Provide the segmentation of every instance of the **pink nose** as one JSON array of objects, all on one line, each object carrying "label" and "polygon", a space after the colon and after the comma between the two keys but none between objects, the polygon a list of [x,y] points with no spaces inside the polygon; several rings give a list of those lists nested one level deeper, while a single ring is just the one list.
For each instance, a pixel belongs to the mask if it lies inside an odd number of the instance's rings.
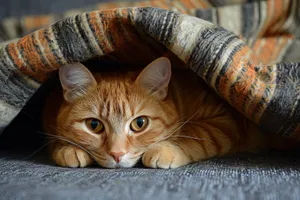
[{"label": "pink nose", "polygon": [[125,153],[126,152],[110,152],[110,154],[114,159],[117,163],[119,163],[122,157]]}]

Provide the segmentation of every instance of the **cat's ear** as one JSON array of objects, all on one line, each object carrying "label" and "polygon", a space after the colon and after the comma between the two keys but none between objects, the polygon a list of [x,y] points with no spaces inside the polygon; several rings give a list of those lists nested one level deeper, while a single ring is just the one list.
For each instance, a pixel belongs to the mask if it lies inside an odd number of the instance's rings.
[{"label": "cat's ear", "polygon": [[137,83],[139,87],[146,89],[149,93],[154,95],[160,99],[164,99],[167,95],[168,91],[168,86],[170,81],[171,75],[171,64],[169,59],[164,57],[162,57],[155,60],[146,67],[139,75],[136,80],[136,85]]},{"label": "cat's ear", "polygon": [[97,83],[95,79],[91,73],[86,67],[79,63],[75,63],[73,64],[65,65],[59,69],[59,77],[62,87],[64,91],[64,98],[67,102],[71,102],[75,100],[77,98],[85,95],[88,87],[97,85]]}]

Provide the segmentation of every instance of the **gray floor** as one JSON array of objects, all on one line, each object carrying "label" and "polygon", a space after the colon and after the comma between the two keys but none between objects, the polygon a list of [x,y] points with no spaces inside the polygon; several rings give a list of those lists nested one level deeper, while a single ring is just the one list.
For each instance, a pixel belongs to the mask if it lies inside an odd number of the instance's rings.
[{"label": "gray floor", "polygon": [[45,155],[34,156],[24,161],[25,155],[7,153],[2,151],[0,157],[0,199],[107,199],[120,199],[124,200],[139,199],[215,199],[299,199],[300,197],[300,159],[288,154],[275,154],[266,156],[243,155],[236,157],[219,159],[215,159],[173,170],[160,170],[140,168],[128,169],[118,169],[114,170],[97,168],[75,169],[62,168],[54,166],[47,160]]}]

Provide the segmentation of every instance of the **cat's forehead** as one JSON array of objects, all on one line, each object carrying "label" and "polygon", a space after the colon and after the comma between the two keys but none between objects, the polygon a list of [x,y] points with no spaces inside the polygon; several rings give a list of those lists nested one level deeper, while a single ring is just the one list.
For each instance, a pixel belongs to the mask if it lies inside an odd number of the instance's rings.
[{"label": "cat's forehead", "polygon": [[135,81],[136,78],[138,74],[135,72],[125,72],[127,73],[122,72],[122,73],[115,72],[113,73],[98,73],[94,75],[95,78],[97,82],[97,90],[101,97],[104,96],[109,96],[113,97],[126,96],[130,95],[132,93]]},{"label": "cat's forehead", "polygon": [[110,115],[116,117],[121,116],[132,115],[133,111],[132,107],[133,107],[138,95],[135,89],[136,89],[134,83],[136,74],[130,73],[111,73],[105,74],[95,74],[95,78],[97,82],[97,96],[99,100],[98,102],[99,104],[102,117],[109,118]]},{"label": "cat's forehead", "polygon": [[133,84],[139,73],[139,71],[130,71],[126,72],[107,72],[95,73],[94,76],[98,84],[99,85],[108,84],[125,83],[129,83]]},{"label": "cat's forehead", "polygon": [[152,99],[148,94],[138,89],[137,85],[135,83],[136,78],[138,74],[134,73],[120,74],[121,73],[109,74],[96,74],[94,75],[97,82],[97,90],[90,90],[90,96],[89,100],[88,104],[94,104],[89,106],[91,109],[95,109],[96,106],[98,115],[105,119],[114,123],[121,123],[120,120],[124,120],[129,119],[138,114],[143,114],[139,111],[147,112],[145,113],[152,112],[146,110],[156,110],[152,107],[157,107],[157,102]]}]

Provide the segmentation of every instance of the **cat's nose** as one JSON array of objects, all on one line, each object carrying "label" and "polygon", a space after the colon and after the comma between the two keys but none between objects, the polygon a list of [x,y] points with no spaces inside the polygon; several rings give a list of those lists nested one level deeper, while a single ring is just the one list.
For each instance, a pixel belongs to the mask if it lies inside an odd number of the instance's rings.
[{"label": "cat's nose", "polygon": [[117,163],[119,163],[122,157],[125,153],[126,152],[110,152],[110,154],[114,159]]}]

